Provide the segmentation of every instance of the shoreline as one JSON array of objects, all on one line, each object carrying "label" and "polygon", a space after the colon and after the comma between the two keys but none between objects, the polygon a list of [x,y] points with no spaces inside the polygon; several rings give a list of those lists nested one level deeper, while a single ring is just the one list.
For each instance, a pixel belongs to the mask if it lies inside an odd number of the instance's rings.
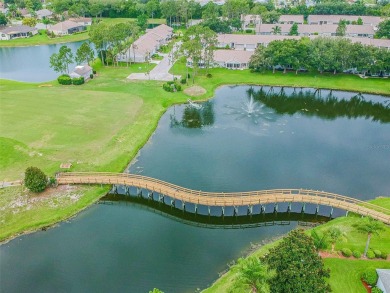
[{"label": "shoreline", "polygon": [[[150,140],[155,132],[157,128],[161,118],[171,106],[184,104],[188,101],[184,101],[182,102],[172,102],[168,105],[160,112],[153,125],[150,131],[146,136],[146,139],[140,142],[137,147],[131,155],[130,153],[129,159],[123,164],[120,172],[123,172],[132,165],[139,155],[141,150]],[[53,228],[58,224],[66,220],[77,216],[81,212],[93,204],[94,204],[102,197],[107,193],[103,193],[105,194],[100,194],[90,203],[84,206],[80,209],[76,211],[71,215],[62,219],[56,221],[52,223],[40,226],[35,229],[20,232],[4,239],[0,241],[0,245],[4,244],[20,236],[36,232],[44,228]],[[215,92],[220,88],[226,86],[246,86],[244,85],[253,86],[261,86],[284,87],[295,88],[318,89],[313,87],[308,86],[306,87],[302,86],[280,85],[269,85],[258,83],[243,82],[234,84],[230,83],[224,83],[216,84],[212,91],[206,93],[204,98],[190,97],[189,95],[188,98],[198,102],[202,102],[207,101],[211,99],[215,96]],[[381,95],[386,97],[390,97],[390,90],[388,93],[384,93],[368,91],[365,92],[353,91],[347,89],[333,88],[317,88],[323,90],[347,91],[347,92],[372,94],[377,95]],[[43,84],[46,82],[37,82],[39,83],[16,81],[11,81],[16,83],[31,84],[36,85]],[[0,83],[1,85],[1,80],[5,80],[0,78]]]}]

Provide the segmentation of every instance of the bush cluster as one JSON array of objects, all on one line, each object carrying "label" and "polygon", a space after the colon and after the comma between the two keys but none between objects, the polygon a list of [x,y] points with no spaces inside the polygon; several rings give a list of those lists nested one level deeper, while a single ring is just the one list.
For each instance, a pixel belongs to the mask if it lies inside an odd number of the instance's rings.
[{"label": "bush cluster", "polygon": [[383,259],[387,259],[388,255],[386,252],[382,252],[381,257]]},{"label": "bush cluster", "polygon": [[379,250],[373,250],[374,253],[376,258],[381,258],[382,254],[383,253]]},{"label": "bush cluster", "polygon": [[72,84],[75,85],[80,85],[84,84],[84,77],[80,77],[78,78],[72,78]]},{"label": "bush cluster", "polygon": [[47,177],[39,168],[35,167],[30,167],[26,169],[25,173],[24,184],[30,191],[38,193],[44,191],[47,185]]},{"label": "bush cluster", "polygon": [[205,76],[208,78],[212,78],[212,74],[209,73]]},{"label": "bush cluster", "polygon": [[59,83],[59,84],[66,85],[70,85],[72,84],[72,80],[70,76],[66,74],[62,74],[64,75],[60,75],[57,79]]},{"label": "bush cluster", "polygon": [[377,282],[378,276],[375,269],[373,268],[367,268],[363,273],[361,277],[368,285],[375,286]]},{"label": "bush cluster", "polygon": [[182,90],[182,86],[175,81],[176,82],[172,81],[170,81],[168,82],[163,84],[163,89],[168,92],[175,92],[180,91]]},{"label": "bush cluster", "polygon": [[354,250],[352,254],[355,258],[360,258],[361,257],[361,253],[359,251],[355,250]]},{"label": "bush cluster", "polygon": [[377,287],[373,287],[371,290],[371,293],[383,293],[383,291]]},{"label": "bush cluster", "polygon": [[367,252],[367,258],[370,259],[374,259],[375,257],[375,253],[374,252],[370,250],[370,251]]},{"label": "bush cluster", "polygon": [[187,80],[186,78],[182,78],[180,81],[181,84],[186,84]]},{"label": "bush cluster", "polygon": [[342,251],[343,256],[348,257],[352,256],[352,251],[348,248],[343,248]]}]

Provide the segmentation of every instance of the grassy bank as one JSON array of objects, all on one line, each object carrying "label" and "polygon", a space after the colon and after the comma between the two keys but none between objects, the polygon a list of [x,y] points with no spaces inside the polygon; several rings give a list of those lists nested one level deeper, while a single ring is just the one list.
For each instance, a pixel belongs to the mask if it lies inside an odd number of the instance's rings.
[{"label": "grassy bank", "polygon": [[[360,281],[360,273],[367,267],[372,266],[378,268],[390,268],[390,262],[382,260],[357,260],[352,257],[348,259],[330,258],[324,259],[325,266],[331,270],[331,275],[329,282],[333,292],[351,293],[360,292],[366,292]],[[352,250],[358,250],[363,252],[368,235],[358,233],[353,226],[361,217],[350,216],[348,217],[340,217],[313,229],[321,233],[326,229],[333,227],[339,228],[343,233],[342,240],[337,243],[335,249],[339,250],[343,248],[349,248]],[[209,293],[228,292],[232,285],[235,275],[230,270],[221,277],[210,287],[204,290],[203,293]],[[385,231],[378,236],[373,235],[370,244],[370,249],[378,249],[385,252],[390,253],[390,248],[388,244],[390,241],[390,227],[386,226]],[[269,249],[275,246],[279,242],[274,242],[263,246],[252,254],[256,256],[261,256],[268,253]],[[381,198],[370,201],[371,203],[386,207],[390,204],[390,198]],[[306,231],[309,235],[311,230]]]},{"label": "grassy bank", "polygon": [[89,39],[88,32],[84,32],[75,34],[52,38],[49,38],[46,33],[42,31],[42,33],[33,36],[28,38],[22,38],[10,40],[0,40],[0,47],[14,47],[31,46],[44,45],[64,43],[81,41]]},{"label": "grassy bank", "polygon": [[[390,79],[363,79],[357,76],[348,74],[335,74],[327,73],[323,74],[315,73],[303,73],[295,74],[295,72],[289,72],[285,74],[280,71],[273,73],[269,71],[262,73],[251,73],[250,70],[228,70],[221,68],[213,68],[208,71],[212,74],[212,78],[207,78],[204,70],[200,69],[200,76],[196,77],[196,82],[206,89],[208,93],[203,96],[208,98],[218,86],[229,84],[231,85],[242,84],[267,85],[276,86],[306,87],[330,89],[370,93],[381,94],[390,96]],[[170,72],[176,75],[186,76],[186,68],[184,62],[181,61],[176,63]],[[192,75],[192,69],[188,72]]]},{"label": "grassy bank", "polygon": [[[130,81],[125,78],[132,72],[147,72],[147,67],[152,65],[140,64],[118,67],[103,67],[97,64],[98,77],[81,86],[61,86],[55,81],[42,84],[24,83],[0,80],[0,94],[0,180],[19,180],[27,166],[36,166],[51,175],[58,171],[61,163],[66,162],[73,163],[71,171],[106,171],[121,172],[147,141],[157,125],[159,118],[171,104],[186,102],[188,98],[183,92],[169,93],[162,90],[162,82],[150,81]],[[325,86],[328,80],[332,86],[346,89],[361,90],[367,85],[367,91],[389,94],[388,84],[382,80],[362,80],[353,76],[333,75],[317,77],[313,75],[301,75],[276,73],[252,74],[248,71],[232,71],[221,69],[212,69],[212,79],[200,75],[195,81],[204,88],[208,91],[199,98],[204,99],[213,96],[216,87],[223,84],[268,84],[296,86]],[[75,213],[101,196],[105,192],[92,188],[76,202],[68,202],[70,208],[53,212],[49,202],[39,202],[39,209],[30,212],[36,211],[36,216],[24,216],[20,210],[20,219],[31,217],[31,221],[18,220],[11,223],[8,216],[0,220],[0,241],[13,234],[54,223]],[[13,205],[6,205],[10,211],[17,207],[19,194],[10,189],[6,189],[1,192]],[[184,74],[185,70],[181,63],[172,69],[175,74]],[[27,194],[29,201],[34,202],[37,195]],[[68,191],[56,190],[59,196]]]}]

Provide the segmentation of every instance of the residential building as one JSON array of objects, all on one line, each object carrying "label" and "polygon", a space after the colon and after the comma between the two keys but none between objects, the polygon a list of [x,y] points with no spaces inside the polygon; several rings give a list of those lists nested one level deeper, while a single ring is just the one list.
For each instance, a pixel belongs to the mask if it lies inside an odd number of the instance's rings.
[{"label": "residential building", "polygon": [[357,22],[360,17],[364,25],[370,25],[374,27],[378,27],[377,26],[382,20],[380,17],[376,16],[367,16],[345,15],[309,15],[308,18],[308,24],[318,24],[316,25],[330,24],[337,25],[340,21],[341,20],[345,20],[351,23],[354,22],[358,23]]},{"label": "residential building", "polygon": [[295,23],[300,24],[304,24],[304,16],[302,15],[281,15],[279,19],[278,23],[283,24],[293,24]]},{"label": "residential building", "polygon": [[74,71],[70,73],[70,77],[75,78],[84,77],[84,79],[85,81],[91,78],[90,77],[90,76],[93,72],[92,67],[91,67],[87,64],[83,65],[79,65],[75,67]]},{"label": "residential building", "polygon": [[390,293],[390,269],[376,269],[376,271],[378,275],[377,287],[382,290],[383,293]]},{"label": "residential building", "polygon": [[118,61],[128,62],[128,61],[140,63],[148,61],[152,55],[156,53],[161,47],[169,42],[173,35],[173,29],[165,24],[163,24],[151,29],[147,30],[145,34],[143,35],[132,44],[131,47],[121,54],[118,55]]},{"label": "residential building", "polygon": [[41,20],[44,19],[48,19],[53,17],[53,12],[47,9],[42,9],[37,11],[36,12],[37,18]]},{"label": "residential building", "polygon": [[65,35],[72,34],[76,32],[79,32],[87,30],[85,25],[81,25],[75,22],[68,20],[65,21],[61,22],[49,27],[48,30],[48,31],[53,33],[56,35]]},{"label": "residential building", "polygon": [[[298,24],[298,36],[310,36],[314,35],[325,36],[336,36],[338,25],[332,24],[313,25],[305,24]],[[292,24],[261,24],[256,27],[256,34],[261,35],[271,35],[275,34],[276,27],[279,27],[279,35],[289,35]],[[364,37],[373,38],[375,33],[374,28],[370,25],[347,25],[345,35],[347,37]]]},{"label": "residential building", "polygon": [[245,69],[249,68],[249,64],[251,56],[254,54],[254,51],[248,51],[228,50],[222,49],[220,50],[216,50],[215,49],[213,59],[214,57],[214,66],[221,67],[229,69]]},{"label": "residential building", "polygon": [[257,25],[261,24],[262,20],[260,15],[246,15],[242,14],[241,17],[242,29],[245,29],[249,27],[253,27],[253,29]]},{"label": "residential building", "polygon": [[[227,34],[219,34],[217,37],[217,47],[222,48],[226,48],[244,51],[253,51],[260,45],[267,47],[270,42],[277,40],[292,39],[296,39],[298,40],[302,37],[298,36],[269,35],[249,35]],[[390,39],[377,39],[357,37],[346,37],[354,43],[358,42],[364,45],[370,45],[376,47],[385,49],[390,50]],[[312,39],[318,37],[318,35],[313,35],[309,37]]]},{"label": "residential building", "polygon": [[0,30],[0,39],[3,40],[9,40],[17,38],[26,38],[34,35],[38,33],[38,32],[37,28],[24,25],[19,25],[15,26],[5,27],[1,29]]},{"label": "residential building", "polygon": [[74,22],[80,25],[87,26],[93,25],[92,24],[92,18],[86,17],[81,17],[77,18],[69,18],[69,20]]}]

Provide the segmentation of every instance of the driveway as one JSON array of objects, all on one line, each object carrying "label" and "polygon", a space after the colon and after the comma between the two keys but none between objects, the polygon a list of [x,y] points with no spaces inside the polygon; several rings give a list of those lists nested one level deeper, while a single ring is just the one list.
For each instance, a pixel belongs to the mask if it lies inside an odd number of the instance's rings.
[{"label": "driveway", "polygon": [[127,78],[131,80],[148,80],[169,81],[173,81],[175,77],[180,80],[181,75],[175,75],[175,76],[169,73],[169,71],[173,65],[171,61],[171,57],[170,56],[180,48],[180,43],[176,43],[174,46],[172,51],[168,54],[159,54],[163,56],[163,59],[150,71],[149,75],[146,73],[134,73],[130,74]]}]

